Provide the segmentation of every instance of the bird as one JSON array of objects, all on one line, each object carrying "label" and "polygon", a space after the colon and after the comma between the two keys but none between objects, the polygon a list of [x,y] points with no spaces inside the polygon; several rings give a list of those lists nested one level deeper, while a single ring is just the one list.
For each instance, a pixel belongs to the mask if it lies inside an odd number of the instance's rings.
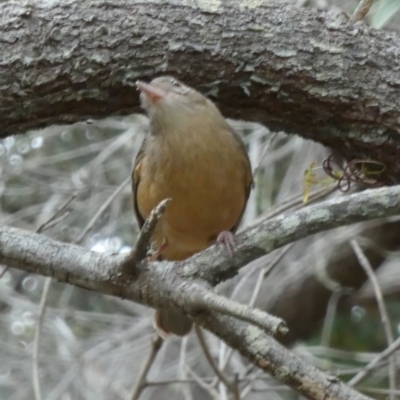
[{"label": "bird", "polygon": [[[153,255],[156,259],[175,261],[183,260],[201,251],[214,244],[222,243],[230,256],[235,247],[234,235],[242,219],[253,183],[251,164],[243,141],[227,122],[215,104],[200,92],[188,86],[171,76],[162,76],[154,79],[149,83],[137,80],[136,85],[140,93],[141,106],[147,114],[150,122],[150,129],[143,142],[135,160],[132,175],[133,207],[140,229],[153,209],[164,199],[172,199],[159,221],[151,237],[152,246],[156,249]],[[162,308],[155,311],[153,324],[159,335],[164,339],[172,335],[184,336],[190,332],[193,324],[184,311]]]}]

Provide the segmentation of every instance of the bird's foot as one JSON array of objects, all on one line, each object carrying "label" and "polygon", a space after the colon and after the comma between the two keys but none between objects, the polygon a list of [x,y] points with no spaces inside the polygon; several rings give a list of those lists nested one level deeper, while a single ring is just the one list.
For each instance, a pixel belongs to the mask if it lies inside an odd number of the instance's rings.
[{"label": "bird's foot", "polygon": [[231,259],[233,255],[233,251],[236,245],[233,233],[229,231],[223,231],[221,232],[220,232],[216,240],[217,244],[223,244],[224,248]]},{"label": "bird's foot", "polygon": [[157,261],[167,247],[168,244],[166,240],[165,239],[161,245],[160,245],[158,249],[157,249],[149,255],[148,254],[147,261],[150,262]]}]

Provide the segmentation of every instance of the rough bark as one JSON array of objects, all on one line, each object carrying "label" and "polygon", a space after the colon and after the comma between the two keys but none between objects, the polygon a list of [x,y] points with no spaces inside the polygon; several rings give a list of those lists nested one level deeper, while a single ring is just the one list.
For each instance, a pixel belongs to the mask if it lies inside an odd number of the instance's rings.
[{"label": "rough bark", "polygon": [[227,116],[262,122],[272,129],[301,134],[341,151],[348,158],[375,159],[385,164],[385,180],[398,182],[400,173],[399,98],[400,39],[397,35],[372,30],[362,23],[351,24],[346,16],[334,16],[319,11],[296,8],[279,2],[193,1],[162,1],[90,0],[83,2],[72,0],[60,3],[41,1],[0,2],[0,136],[59,123],[67,123],[114,114],[128,113],[138,110],[138,97],[133,83],[137,80],[163,74],[173,74],[210,95],[217,101]]}]

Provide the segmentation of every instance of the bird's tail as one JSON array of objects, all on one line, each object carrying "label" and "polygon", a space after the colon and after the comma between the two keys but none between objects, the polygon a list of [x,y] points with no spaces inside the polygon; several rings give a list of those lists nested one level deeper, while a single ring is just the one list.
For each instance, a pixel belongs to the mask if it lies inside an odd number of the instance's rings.
[{"label": "bird's tail", "polygon": [[156,310],[154,315],[153,324],[159,335],[164,339],[172,334],[179,336],[184,336],[189,333],[192,327],[193,323],[186,315],[186,314],[180,311],[165,309],[161,310]]}]

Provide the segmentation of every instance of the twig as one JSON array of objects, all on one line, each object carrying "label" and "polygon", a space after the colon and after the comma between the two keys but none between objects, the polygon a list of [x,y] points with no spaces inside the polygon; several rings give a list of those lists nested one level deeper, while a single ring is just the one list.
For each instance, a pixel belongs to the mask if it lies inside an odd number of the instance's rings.
[{"label": "twig", "polygon": [[33,346],[32,366],[33,384],[35,400],[42,400],[41,389],[40,384],[39,373],[38,360],[40,337],[41,328],[44,318],[45,310],[45,306],[49,290],[51,284],[52,278],[46,278],[43,289],[40,302],[39,309],[39,317],[35,332]]},{"label": "twig", "polygon": [[132,254],[131,259],[134,259],[135,262],[140,262],[146,257],[149,243],[152,235],[157,224],[159,220],[166,210],[167,207],[171,200],[170,198],[165,199],[158,204],[156,208],[153,209],[149,216],[146,220],[139,234],[134,248],[131,254]]},{"label": "twig", "polygon": [[258,389],[254,388],[251,390],[256,393],[266,392],[275,391],[287,391],[292,390],[287,386],[281,385],[278,385],[274,386],[270,386],[266,388],[262,388]]},{"label": "twig", "polygon": [[[153,381],[147,381],[146,384],[147,387],[152,386],[164,386],[178,384],[182,384],[189,385],[198,382],[193,378],[187,378],[185,379],[169,379]],[[204,377],[202,378],[203,382],[211,383],[214,381],[215,377]],[[254,380],[251,378],[246,378],[242,379],[242,378],[237,380],[240,382],[246,382],[250,380]]]},{"label": "twig", "polygon": [[191,377],[195,380],[198,385],[207,391],[210,395],[210,396],[216,400],[219,400],[219,396],[217,392],[208,384],[202,380],[202,378],[197,375],[189,366],[185,365],[185,369]]},{"label": "twig", "polygon": [[385,359],[389,357],[396,351],[400,348],[400,336],[394,342],[369,363],[355,376],[348,382],[348,386],[354,386],[361,382],[364,378],[368,376],[376,367],[378,367],[380,362]]},{"label": "twig", "polygon": [[[257,280],[256,284],[254,288],[252,296],[248,304],[251,307],[253,307],[256,301],[262,286],[262,283],[267,276],[271,273],[274,268],[281,260],[293,246],[293,243],[284,248],[279,251],[277,255],[273,258],[269,264],[260,271]],[[221,366],[222,372],[226,368],[234,352],[235,351],[230,347],[225,357],[222,361]]]},{"label": "twig", "polygon": [[[147,381],[146,386],[163,386],[179,384],[187,384],[189,385],[198,382],[193,378],[188,378],[184,379],[171,379],[165,380],[151,381]],[[206,378],[202,378],[204,382],[212,382],[214,379],[214,377],[210,377]]]},{"label": "twig", "polygon": [[290,244],[285,247],[279,251],[275,258],[265,267],[260,271],[254,290],[251,298],[249,302],[249,307],[253,307],[257,299],[259,293],[261,289],[262,283],[267,276],[271,273],[273,269],[281,260],[293,246],[293,244]]},{"label": "twig", "polygon": [[79,244],[90,230],[92,229],[97,220],[106,209],[113,201],[129,182],[130,182],[131,178],[129,177],[124,180],[108,198],[92,218],[78,237],[74,240],[74,244]]},{"label": "twig", "polygon": [[195,330],[201,347],[206,358],[212,369],[219,379],[226,387],[232,393],[234,400],[240,400],[239,394],[237,388],[238,387],[232,383],[223,373],[217,366],[213,357],[210,352],[205,338],[201,328],[195,323]]},{"label": "twig", "polygon": [[9,268],[9,266],[4,266],[4,267],[0,274],[0,280],[2,279],[8,270]]},{"label": "twig", "polygon": [[53,222],[57,217],[59,217],[62,212],[68,207],[71,202],[75,200],[78,194],[79,193],[73,193],[53,214],[53,215],[40,225],[36,230],[37,233],[41,233],[46,229],[48,228],[49,224]]},{"label": "twig", "polygon": [[[271,273],[274,268],[281,260],[293,246],[293,244],[291,244],[280,250],[273,260],[265,267],[260,271],[257,280],[252,296],[248,304],[251,307],[253,307],[256,301],[262,286],[262,283],[267,276]],[[224,360],[222,361],[221,370],[224,370],[228,364],[234,352],[233,348],[229,348]],[[253,381],[247,385],[247,392],[251,390],[251,385],[252,387]],[[239,396],[244,398],[247,395],[244,389]]]},{"label": "twig", "polygon": [[400,394],[400,390],[396,390],[392,391],[393,390],[375,388],[365,387],[359,387],[360,391],[368,393],[376,394],[387,395],[393,394],[399,396]]},{"label": "twig", "polygon": [[47,230],[51,228],[59,223],[70,215],[70,211],[65,211],[64,213],[57,218],[56,218],[51,221],[47,223],[46,222],[46,226],[41,230],[42,233]]},{"label": "twig", "polygon": [[[240,394],[241,398],[244,399],[246,398],[251,391],[254,391],[253,384],[254,386],[255,381],[257,381],[262,374],[263,376],[263,371],[262,371],[259,370],[252,374],[252,375],[249,379],[250,381],[243,389]],[[250,372],[252,370],[246,370],[246,374]]]},{"label": "twig", "polygon": [[[218,386],[220,396],[220,400],[228,400],[227,397],[228,395],[226,386],[216,377],[213,383],[212,382],[212,387]],[[220,344],[218,354],[218,367],[222,372],[224,367],[223,362],[223,357],[228,347],[225,343],[224,341],[220,340]],[[229,349],[232,351],[232,355],[233,353],[233,349],[231,348]]]},{"label": "twig", "polygon": [[136,381],[131,393],[127,399],[134,400],[139,399],[140,395],[146,384],[147,375],[164,341],[160,336],[156,336],[158,337],[152,340],[151,349],[148,357],[143,364],[139,373],[138,379]]},{"label": "twig", "polygon": [[288,328],[283,320],[258,309],[252,308],[248,306],[226,298],[208,290],[201,289],[194,291],[189,295],[187,304],[191,307],[193,311],[199,310],[200,311],[207,310],[217,312],[249,323],[258,326],[266,332],[274,336],[278,334],[285,334],[288,332]]},{"label": "twig", "polygon": [[[39,306],[39,318],[36,327],[34,338],[32,360],[32,370],[33,386],[34,390],[35,400],[42,400],[40,381],[39,374],[38,358],[39,352],[39,347],[41,332],[41,327],[43,322],[46,309],[46,304],[47,298],[51,284],[52,278],[46,278],[43,289]],[[73,193],[50,217],[36,229],[36,233],[40,233],[44,231],[45,228],[49,226],[50,222],[54,224],[56,218],[58,223],[61,219],[57,218],[69,205],[77,197],[78,193]],[[7,268],[2,272],[6,272]]]},{"label": "twig", "polygon": [[[351,240],[350,244],[360,264],[364,270],[372,284],[377,302],[388,345],[389,348],[394,342],[394,338],[387,310],[384,301],[383,297],[382,292],[377,279],[372,267],[364,253],[359,245],[356,240]],[[393,392],[396,388],[396,360],[394,356],[391,356],[389,364],[389,378],[390,390],[393,394],[390,394],[390,400],[395,400],[395,396]]]},{"label": "twig", "polygon": [[374,0],[361,0],[355,11],[350,19],[351,22],[357,22],[363,20],[369,11],[372,5]]},{"label": "twig", "polygon": [[343,295],[348,295],[354,291],[354,289],[348,288],[339,288],[333,292],[330,298],[327,306],[327,310],[322,330],[321,339],[321,346],[328,347],[330,346],[331,336],[334,322],[336,314],[337,306],[340,299]]},{"label": "twig", "polygon": [[322,198],[336,191],[337,189],[337,185],[332,185],[328,187],[323,187],[316,190],[310,193],[309,198],[307,204],[303,204],[303,197],[296,194],[296,195],[290,197],[266,212],[262,213],[255,219],[251,225],[255,225],[261,221],[272,218],[287,211],[293,211],[305,207]]},{"label": "twig", "polygon": [[[183,380],[191,379],[189,378],[188,377],[188,371],[186,367],[187,350],[189,341],[189,337],[187,334],[186,336],[182,338],[181,343],[180,349],[179,364],[179,378]],[[185,386],[180,386],[180,390],[182,391],[183,396],[185,400],[193,400],[193,397],[190,385],[186,386],[184,385]],[[197,381],[192,378],[193,379],[196,384],[198,382]]]},{"label": "twig", "polygon": [[[253,171],[253,175],[254,177],[257,175],[260,170],[262,162],[273,141],[274,141],[278,134],[278,133],[274,132],[276,133],[271,133],[265,142],[264,147],[260,156],[257,166],[255,167]],[[265,129],[267,128],[263,128],[263,130]]]}]

